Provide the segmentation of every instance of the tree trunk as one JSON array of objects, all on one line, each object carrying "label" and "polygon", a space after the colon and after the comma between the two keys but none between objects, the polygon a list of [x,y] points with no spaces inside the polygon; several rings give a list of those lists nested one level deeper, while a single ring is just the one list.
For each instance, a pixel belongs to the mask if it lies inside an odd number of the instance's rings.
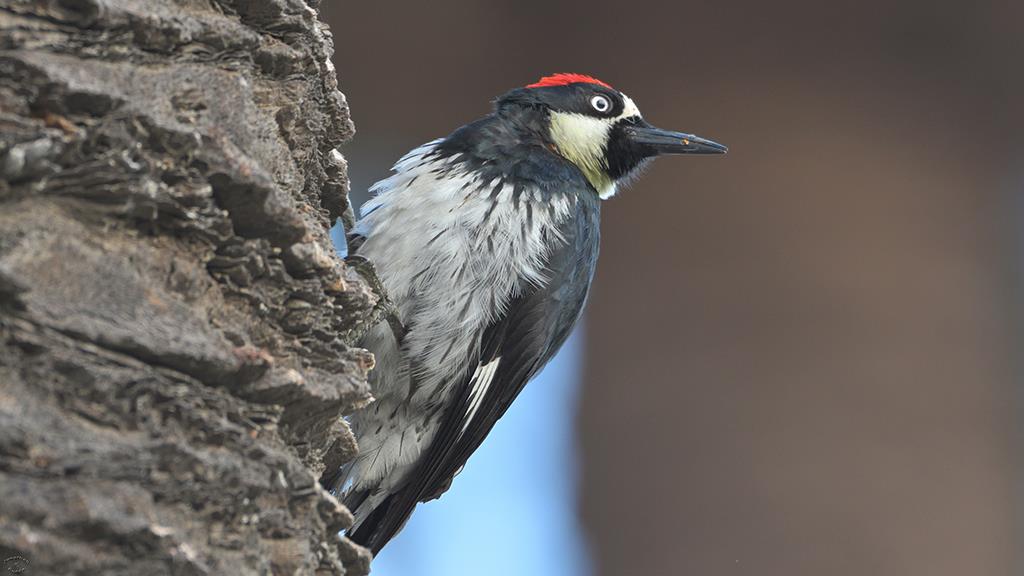
[{"label": "tree trunk", "polygon": [[346,164],[335,148],[354,132],[330,62],[333,41],[309,0],[0,0],[0,559],[11,574],[366,574],[369,553],[338,535],[352,517],[317,481],[323,471],[353,456],[354,440],[341,416],[370,399],[365,377],[373,359],[350,345],[372,314],[377,297],[335,254],[327,234],[332,222],[348,212]]}]

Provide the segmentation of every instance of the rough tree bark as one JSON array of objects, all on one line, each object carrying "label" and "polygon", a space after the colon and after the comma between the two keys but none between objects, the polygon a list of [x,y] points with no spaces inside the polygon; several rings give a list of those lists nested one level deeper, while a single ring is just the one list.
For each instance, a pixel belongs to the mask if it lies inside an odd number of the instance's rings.
[{"label": "rough tree bark", "polygon": [[333,42],[309,0],[0,0],[0,557],[27,574],[365,574],[369,553],[337,535],[352,516],[317,483],[322,471],[351,457],[355,443],[341,416],[370,399],[365,377],[373,358],[349,345],[371,316],[377,298],[334,253],[327,232],[333,222],[348,212],[346,166],[335,147],[354,132],[330,62]]}]

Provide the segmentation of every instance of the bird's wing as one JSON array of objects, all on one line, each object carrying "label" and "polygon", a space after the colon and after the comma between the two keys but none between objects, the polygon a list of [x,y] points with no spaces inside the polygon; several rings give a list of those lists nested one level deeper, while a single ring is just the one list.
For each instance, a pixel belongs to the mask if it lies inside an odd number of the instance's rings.
[{"label": "bird's wing", "polygon": [[582,309],[596,262],[599,233],[595,206],[592,214],[569,219],[569,225],[562,231],[566,241],[550,253],[547,262],[549,281],[542,286],[530,286],[512,300],[503,315],[483,331],[479,359],[474,370],[468,372],[453,393],[454,397],[447,408],[440,429],[405,487],[391,495],[366,518],[351,537],[376,552],[401,529],[417,503],[438,497],[450,486],[451,481],[529,380],[548,362],[569,335]]}]

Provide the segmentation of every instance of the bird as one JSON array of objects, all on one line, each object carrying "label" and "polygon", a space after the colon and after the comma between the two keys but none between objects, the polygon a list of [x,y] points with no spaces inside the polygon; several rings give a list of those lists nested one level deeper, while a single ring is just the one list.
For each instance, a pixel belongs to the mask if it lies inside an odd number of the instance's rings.
[{"label": "bird", "polygon": [[655,128],[644,119],[633,100],[607,83],[584,74],[557,73],[497,97],[491,113],[409,152],[393,166],[391,175],[370,187],[372,197],[360,208],[360,217],[348,235],[349,257],[366,262],[390,304],[390,315],[369,328],[359,344],[374,354],[376,363],[369,376],[374,402],[348,417],[359,448],[355,458],[324,478],[325,486],[340,497],[355,519],[345,535],[377,554],[402,528],[418,504],[440,497],[523,388],[559,350],[580,318],[594,274],[599,251],[601,202],[610,198],[657,156],[671,154],[723,154],[727,147],[696,135]]}]

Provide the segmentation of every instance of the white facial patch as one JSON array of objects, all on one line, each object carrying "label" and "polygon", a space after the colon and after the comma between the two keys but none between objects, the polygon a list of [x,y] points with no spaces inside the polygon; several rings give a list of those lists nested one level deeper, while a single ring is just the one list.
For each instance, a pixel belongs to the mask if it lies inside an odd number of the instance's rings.
[{"label": "white facial patch", "polygon": [[624,108],[623,112],[616,120],[629,117],[640,117],[642,116],[638,108],[632,100],[631,98],[624,94],[621,94],[624,101]]},{"label": "white facial patch", "polygon": [[551,118],[550,135],[560,154],[578,166],[603,200],[609,198],[616,193],[616,184],[607,174],[606,150],[611,129],[621,119],[629,117],[640,117],[640,112],[632,100],[623,94],[624,106],[623,111],[619,116],[608,118],[598,118],[582,114],[552,111]]},{"label": "white facial patch", "polygon": [[611,126],[608,120],[575,113],[552,112],[551,117],[550,135],[559,152],[567,159],[577,165],[597,191],[601,193],[612,183],[606,174],[604,154]]}]

